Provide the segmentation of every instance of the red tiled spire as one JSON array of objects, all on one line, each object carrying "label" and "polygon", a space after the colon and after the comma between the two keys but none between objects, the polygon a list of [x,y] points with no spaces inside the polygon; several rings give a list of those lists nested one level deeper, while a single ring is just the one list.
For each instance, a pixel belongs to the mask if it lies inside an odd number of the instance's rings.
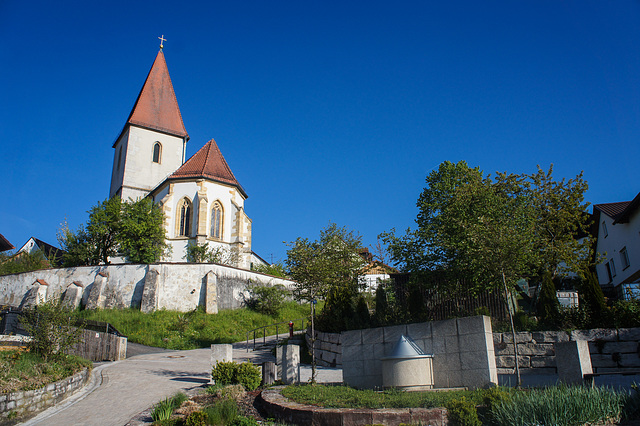
[{"label": "red tiled spire", "polygon": [[173,174],[169,176],[169,179],[189,178],[203,178],[231,185],[236,186],[246,199],[247,195],[236,179],[226,161],[220,151],[214,139],[212,139],[190,158],[177,170]]},{"label": "red tiled spire", "polygon": [[181,115],[163,52],[160,49],[126,123],[156,130],[180,137],[188,137]]}]

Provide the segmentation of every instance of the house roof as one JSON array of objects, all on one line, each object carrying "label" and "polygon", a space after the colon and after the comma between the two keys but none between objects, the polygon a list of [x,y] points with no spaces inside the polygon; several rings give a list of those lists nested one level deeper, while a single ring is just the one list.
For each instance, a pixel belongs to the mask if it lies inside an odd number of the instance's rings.
[{"label": "house roof", "polygon": [[0,252],[7,251],[5,250],[10,250],[15,248],[1,233],[0,236]]},{"label": "house roof", "polygon": [[124,132],[128,125],[135,125],[188,139],[189,137],[183,122],[163,52],[161,49],[157,55],[127,121],[120,135]]},{"label": "house roof", "polygon": [[203,178],[231,185],[237,187],[246,199],[247,194],[238,182],[219,149],[214,139],[212,139],[183,164],[180,168],[170,175],[168,179],[182,179],[186,178],[193,179]]},{"label": "house roof", "polygon": [[614,219],[614,224],[619,223],[628,223],[630,215],[640,207],[640,192],[632,201],[630,201],[599,204],[594,205],[594,210],[596,209]]},{"label": "house roof", "polygon": [[66,253],[64,250],[60,249],[34,237],[31,237],[20,249],[18,252],[29,251],[27,246],[32,239],[35,244],[44,254],[47,259],[53,263],[58,266],[62,265],[64,252]]}]

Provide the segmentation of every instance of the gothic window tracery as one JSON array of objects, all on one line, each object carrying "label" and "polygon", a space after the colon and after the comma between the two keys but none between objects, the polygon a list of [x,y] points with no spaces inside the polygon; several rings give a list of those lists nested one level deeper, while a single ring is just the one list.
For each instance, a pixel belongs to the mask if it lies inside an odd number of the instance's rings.
[{"label": "gothic window tracery", "polygon": [[177,211],[178,215],[177,220],[177,232],[176,232],[178,236],[190,236],[191,227],[191,223],[192,209],[191,202],[185,197],[179,203]]},{"label": "gothic window tracery", "polygon": [[218,200],[213,205],[211,219],[211,237],[218,239],[222,238],[223,213],[222,205]]}]

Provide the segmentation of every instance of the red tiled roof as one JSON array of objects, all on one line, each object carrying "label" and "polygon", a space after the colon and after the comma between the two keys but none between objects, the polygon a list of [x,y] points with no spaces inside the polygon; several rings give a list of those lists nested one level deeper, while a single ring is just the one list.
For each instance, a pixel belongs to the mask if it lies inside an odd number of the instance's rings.
[{"label": "red tiled roof", "polygon": [[624,202],[619,202],[599,204],[594,205],[594,209],[598,209],[603,213],[609,216],[615,220],[627,207],[631,203],[629,200]]},{"label": "red tiled roof", "polygon": [[196,178],[203,178],[231,185],[237,187],[246,199],[247,195],[238,182],[220,151],[214,139],[212,139],[190,158],[177,170],[173,174],[169,176],[169,179]]},{"label": "red tiled roof", "polygon": [[180,137],[188,137],[181,115],[163,52],[160,49],[140,93],[129,116],[127,123],[159,131]]},{"label": "red tiled roof", "polygon": [[1,233],[0,236],[0,252],[13,249],[15,248]]}]

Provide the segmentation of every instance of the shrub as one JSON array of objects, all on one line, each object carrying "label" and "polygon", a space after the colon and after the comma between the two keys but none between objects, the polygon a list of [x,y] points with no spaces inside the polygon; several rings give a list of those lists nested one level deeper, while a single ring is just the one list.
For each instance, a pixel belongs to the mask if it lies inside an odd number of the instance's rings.
[{"label": "shrub", "polygon": [[477,410],[474,404],[463,396],[463,397],[449,401],[446,406],[448,413],[447,417],[450,424],[457,426],[482,426],[478,416]]},{"label": "shrub", "polygon": [[261,381],[261,372],[260,368],[249,362],[245,362],[238,365],[236,372],[236,382],[244,386],[246,390],[252,391],[256,389],[260,385]]},{"label": "shrub", "polygon": [[248,417],[242,416],[238,416],[234,421],[231,426],[259,426],[259,424],[255,419]]},{"label": "shrub", "polygon": [[250,296],[244,301],[248,308],[263,314],[273,316],[277,316],[282,308],[289,293],[289,291],[282,285],[267,286],[255,285],[248,289]]},{"label": "shrub", "polygon": [[188,415],[186,419],[185,420],[185,425],[188,426],[206,426],[207,422],[207,415],[202,411],[197,411]]},{"label": "shrub", "polygon": [[25,310],[21,321],[26,330],[33,339],[27,345],[32,352],[39,354],[46,361],[49,359],[65,353],[74,345],[80,341],[82,329],[75,326],[75,321],[74,312],[68,307],[63,305],[60,301],[54,300],[50,300]]},{"label": "shrub", "polygon": [[231,362],[233,361],[225,362],[224,361],[216,363],[216,364],[212,370],[212,378],[216,384],[225,385],[235,384],[235,372],[237,368],[237,363]]},{"label": "shrub", "polygon": [[261,379],[261,372],[259,368],[251,363],[245,362],[240,364],[233,362],[218,362],[212,370],[212,377],[216,384],[226,385],[239,384],[243,385],[249,391],[255,390],[260,385]]}]

